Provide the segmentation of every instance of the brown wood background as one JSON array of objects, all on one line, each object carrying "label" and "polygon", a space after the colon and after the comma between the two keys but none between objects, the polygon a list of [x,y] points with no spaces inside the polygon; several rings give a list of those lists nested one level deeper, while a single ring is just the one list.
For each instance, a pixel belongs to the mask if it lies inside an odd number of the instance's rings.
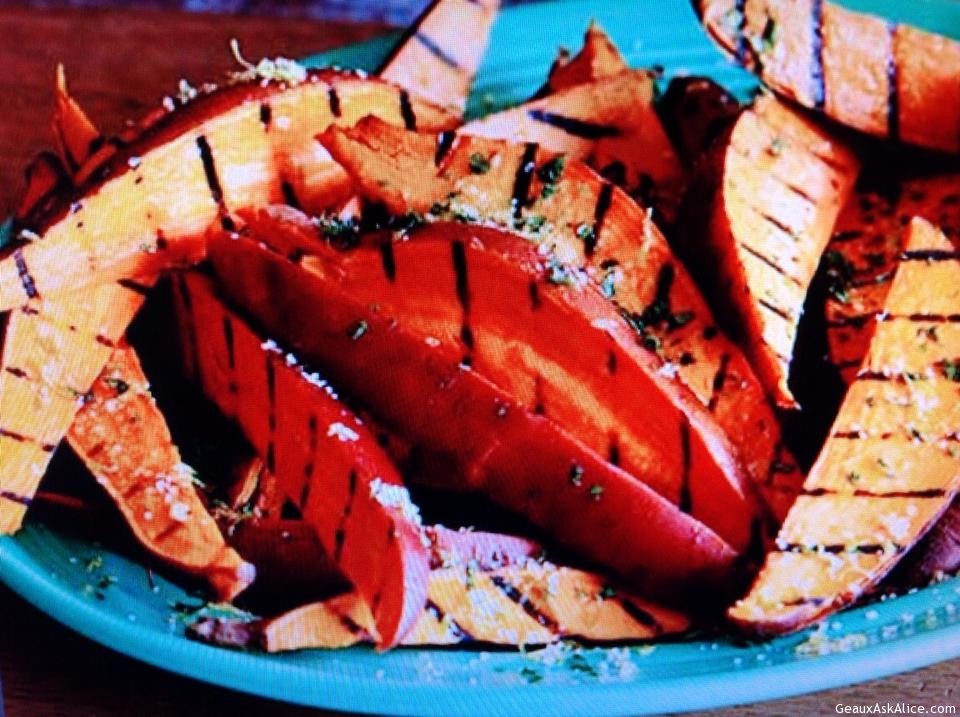
[{"label": "brown wood background", "polygon": [[[49,9],[50,3],[33,3],[46,8],[42,12],[0,2],[0,95],[3,99],[0,115],[0,215],[5,215],[13,204],[24,163],[36,151],[49,145],[50,90],[55,62],[65,61],[72,90],[104,129],[118,128],[123,117],[135,116],[175,89],[178,78],[215,79],[234,66],[227,50],[229,38],[239,37],[248,56],[281,55],[295,57],[372,36],[385,30],[383,23],[321,23],[286,17],[215,15],[149,10]],[[0,587],[0,672],[8,717],[161,715],[271,717],[317,714],[203,685],[136,663],[71,633]],[[842,690],[712,713],[719,716],[834,714],[834,705],[905,701],[916,705],[959,704],[960,659],[921,671]],[[313,5],[335,7],[338,0],[322,0]]]}]

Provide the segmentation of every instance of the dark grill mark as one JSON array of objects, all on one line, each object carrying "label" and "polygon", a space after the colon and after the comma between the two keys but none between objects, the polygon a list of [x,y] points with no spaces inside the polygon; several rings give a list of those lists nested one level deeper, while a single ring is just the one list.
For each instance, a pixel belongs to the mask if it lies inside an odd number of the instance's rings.
[{"label": "dark grill mark", "polygon": [[342,553],[344,545],[346,532],[346,525],[352,513],[352,508],[356,493],[358,476],[355,470],[351,470],[348,476],[348,497],[342,513],[340,523],[335,533],[335,538],[334,561],[339,564],[342,558]]},{"label": "dark grill mark", "polygon": [[929,489],[909,491],[898,491],[880,492],[858,489],[852,492],[843,492],[825,488],[817,488],[813,489],[803,490],[800,494],[809,497],[815,497],[839,495],[845,496],[852,495],[855,497],[876,498],[882,499],[887,498],[909,498],[928,499],[941,498],[947,495],[943,489]]},{"label": "dark grill mark", "polygon": [[813,0],[811,11],[811,62],[810,67],[811,91],[814,107],[821,111],[825,106],[826,92],[823,59],[823,0]]},{"label": "dark grill mark", "polygon": [[451,131],[442,131],[437,136],[437,145],[434,158],[435,166],[440,166],[443,161],[451,149],[457,136],[455,132]]},{"label": "dark grill mark", "polygon": [[949,315],[939,314],[913,313],[915,314],[888,316],[885,321],[896,319],[906,320],[910,322],[933,323],[960,323],[960,314],[947,314]]},{"label": "dark grill mark", "polygon": [[536,165],[536,157],[539,146],[535,143],[526,143],[514,180],[511,202],[514,218],[519,220],[523,209],[528,201],[530,188],[534,170]]},{"label": "dark grill mark", "polygon": [[0,498],[28,507],[32,505],[32,499],[28,497],[6,490],[0,490]]},{"label": "dark grill mark", "polygon": [[271,438],[273,433],[276,429],[276,381],[274,361],[276,356],[270,352],[266,357],[265,365],[267,384],[269,409],[268,422]]},{"label": "dark grill mark", "polygon": [[737,20],[737,24],[735,29],[734,48],[736,60],[741,64],[745,64],[748,57],[749,49],[749,42],[745,36],[746,22],[746,0],[736,0],[734,6],[735,16]]},{"label": "dark grill mark", "polygon": [[712,412],[716,410],[726,379],[730,361],[730,355],[725,353],[722,356],[716,373],[715,373],[711,389],[711,396],[708,403],[708,410]]},{"label": "dark grill mark", "polygon": [[204,135],[199,135],[196,141],[209,190],[214,201],[221,209],[224,209],[224,203],[223,191],[214,161],[211,149],[207,139]]},{"label": "dark grill mark", "polygon": [[578,119],[539,109],[528,110],[528,116],[532,119],[562,130],[568,134],[580,138],[596,140],[604,138],[615,137],[621,134],[619,128]]},{"label": "dark grill mark", "polygon": [[24,442],[34,443],[35,440],[17,432],[11,431],[0,427],[0,437],[8,438],[20,443],[26,443]]},{"label": "dark grill mark", "polygon": [[691,513],[693,509],[690,483],[691,473],[691,452],[690,427],[687,418],[683,416],[680,425],[680,439],[682,458],[682,470],[680,492],[678,503],[678,508],[685,513]]},{"label": "dark grill mark", "polygon": [[235,368],[235,358],[234,335],[232,321],[230,315],[224,314],[222,321],[222,327],[224,339],[228,360],[228,367],[232,372]]},{"label": "dark grill mark", "polygon": [[776,262],[745,243],[741,243],[740,247],[749,254],[760,261],[780,275],[789,280],[797,286],[802,286],[802,283],[788,273],[779,265]]},{"label": "dark grill mark", "polygon": [[608,354],[607,367],[608,372],[612,375],[616,373],[618,366],[618,362],[616,352],[611,350]]},{"label": "dark grill mark", "polygon": [[462,241],[456,241],[452,243],[452,260],[455,273],[456,289],[457,298],[465,313],[469,313],[470,301],[470,296],[468,270],[465,246]]},{"label": "dark grill mark", "polygon": [[126,278],[122,278],[117,281],[118,285],[141,296],[147,297],[151,291],[151,287],[138,282],[132,279]]},{"label": "dark grill mark", "polygon": [[888,87],[887,100],[887,132],[890,139],[898,140],[900,134],[899,105],[898,70],[896,59],[895,47],[897,32],[897,24],[890,22],[888,27],[890,42],[887,58],[886,74]]},{"label": "dark grill mark", "polygon": [[21,379],[27,379],[27,373],[22,369],[14,367],[7,367],[6,370],[9,374]]},{"label": "dark grill mark", "polygon": [[309,499],[312,486],[312,481],[308,480],[304,482],[304,483],[300,493],[299,500],[299,506],[301,511],[305,510],[307,503]]},{"label": "dark grill mark", "polygon": [[541,375],[536,375],[534,382],[534,393],[535,397],[534,412],[537,415],[546,415],[545,402],[543,392],[543,380]]},{"label": "dark grill mark", "polygon": [[458,61],[447,52],[435,41],[420,31],[416,31],[414,35],[415,39],[434,56],[449,67],[453,69],[461,69]]},{"label": "dark grill mark", "polygon": [[331,113],[335,118],[340,118],[342,115],[342,111],[340,99],[336,89],[334,87],[330,87],[328,91],[328,102]]},{"label": "dark grill mark", "polygon": [[156,237],[155,244],[158,251],[164,251],[168,249],[169,245],[168,241],[162,231],[158,230]]},{"label": "dark grill mark", "polygon": [[534,620],[541,626],[555,633],[559,631],[559,626],[555,620],[541,610],[525,595],[517,588],[501,576],[495,575],[491,577],[491,582],[512,601],[522,608],[526,614]]},{"label": "dark grill mark", "polygon": [[901,261],[921,261],[928,262],[951,261],[960,261],[960,252],[956,251],[942,250],[916,250],[904,252],[901,256]]},{"label": "dark grill mark", "polygon": [[644,609],[627,599],[621,599],[617,601],[627,614],[636,622],[651,630],[656,635],[662,634],[663,628],[654,616]]},{"label": "dark grill mark", "polygon": [[874,318],[874,314],[865,314],[867,315],[843,316],[831,320],[826,323],[828,328],[863,328],[868,322]]},{"label": "dark grill mark", "polygon": [[475,341],[472,329],[467,323],[462,325],[460,335],[461,339],[464,345],[467,349],[472,351],[475,345]]},{"label": "dark grill mark", "polygon": [[302,210],[302,205],[294,187],[288,180],[284,179],[281,183],[281,190],[285,204],[295,209]]},{"label": "dark grill mark", "polygon": [[366,634],[366,631],[359,625],[348,615],[344,614],[340,614],[338,617],[341,624],[347,631],[354,635]]},{"label": "dark grill mark", "polygon": [[799,607],[808,605],[813,606],[820,606],[826,602],[826,598],[818,597],[799,597],[789,600],[783,601],[783,605],[787,607]]},{"label": "dark grill mark", "polygon": [[[827,553],[836,555],[843,554],[869,554],[873,555],[887,553],[886,549],[883,545],[870,543],[848,546],[841,544],[829,544],[806,546],[793,543],[782,545],[778,544],[776,548],[777,552],[811,553]],[[893,544],[895,553],[900,553],[904,550],[903,546]]]},{"label": "dark grill mark", "polygon": [[269,129],[272,119],[272,109],[269,103],[264,102],[260,104],[259,113],[259,119],[265,129]]},{"label": "dark grill mark", "polygon": [[417,122],[415,113],[411,103],[410,94],[405,90],[401,90],[399,96],[400,112],[404,122],[404,125],[407,130],[414,131],[417,129]]},{"label": "dark grill mark", "polygon": [[608,449],[608,460],[611,465],[618,467],[621,465],[621,455],[618,440],[615,436],[611,437]]},{"label": "dark grill mark", "polygon": [[272,439],[268,443],[266,453],[265,463],[268,471],[273,475],[276,471],[275,445]]},{"label": "dark grill mark", "polygon": [[831,238],[831,243],[844,243],[856,240],[863,236],[863,232],[859,230],[851,230],[847,231],[836,232]]},{"label": "dark grill mark", "polygon": [[312,414],[308,420],[308,454],[310,458],[305,466],[304,471],[305,477],[309,479],[313,474],[315,469],[314,458],[317,453],[319,435],[318,432],[318,420],[316,415]]},{"label": "dark grill mark", "polygon": [[116,348],[116,344],[113,340],[108,337],[101,334],[97,334],[94,338],[96,342],[104,346],[111,348]]},{"label": "dark grill mark", "polygon": [[539,309],[541,305],[541,300],[539,296],[539,289],[536,280],[532,280],[529,284],[529,295],[532,309],[535,310]]},{"label": "dark grill mark", "polygon": [[586,256],[589,257],[593,255],[597,246],[605,217],[611,207],[614,185],[609,182],[605,182],[602,186],[600,190],[594,212],[594,222],[593,231],[587,234],[584,239],[584,251]]},{"label": "dark grill mark", "polygon": [[443,610],[433,601],[428,599],[425,605],[425,611],[435,619],[438,624],[444,624],[445,619],[448,630],[453,638],[460,642],[469,641],[474,638],[455,620],[447,616]]},{"label": "dark grill mark", "polygon": [[762,307],[773,313],[788,322],[792,322],[793,318],[788,311],[771,303],[764,299],[759,299],[758,304]]},{"label": "dark grill mark", "polygon": [[28,267],[21,248],[17,248],[12,254],[23,289],[27,297],[31,298],[35,298],[39,296],[35,282]]},{"label": "dark grill mark", "polygon": [[793,230],[787,225],[777,218],[766,213],[759,212],[762,219],[766,221],[779,229],[783,232],[794,238],[796,238]]},{"label": "dark grill mark", "polygon": [[396,278],[396,264],[394,252],[394,248],[392,238],[388,237],[379,244],[379,249],[383,271],[385,276],[392,284]]}]

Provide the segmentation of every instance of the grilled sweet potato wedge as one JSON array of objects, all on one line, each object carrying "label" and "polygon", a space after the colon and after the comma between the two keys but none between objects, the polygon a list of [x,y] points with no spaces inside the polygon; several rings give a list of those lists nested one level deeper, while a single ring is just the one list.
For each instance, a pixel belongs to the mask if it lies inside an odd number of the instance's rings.
[{"label": "grilled sweet potato wedge", "polygon": [[[614,185],[580,163],[542,150],[535,144],[518,145],[475,137],[444,135],[438,138],[395,130],[371,118],[352,130],[328,132],[321,140],[354,179],[358,190],[370,201],[382,203],[398,215],[416,211],[428,219],[452,218],[523,229],[532,242],[552,248],[562,260],[584,267],[589,277],[630,319],[645,344],[655,349],[677,375],[713,414],[735,444],[768,506],[782,519],[804,480],[795,463],[780,445],[780,426],[759,382],[741,351],[717,329],[710,309],[646,212]],[[470,169],[475,155],[489,159],[489,169],[481,174]]]},{"label": "grilled sweet potato wedge", "polygon": [[562,52],[551,68],[544,94],[552,92],[558,92],[579,85],[591,83],[600,79],[616,75],[629,68],[627,63],[618,49],[603,29],[595,22],[591,22],[584,36],[583,46],[576,56],[569,58]]},{"label": "grilled sweet potato wedge", "polygon": [[[543,276],[565,271],[559,264],[548,270],[532,245],[491,230],[448,226],[411,240],[394,242],[390,235],[346,253],[318,241],[308,250],[288,225],[267,219],[268,234],[262,227],[248,239],[222,234],[211,239],[211,256],[221,287],[268,332],[317,365],[392,430],[416,444],[457,458],[462,469],[450,475],[451,487],[476,490],[521,513],[565,543],[643,585],[676,592],[715,578],[729,568],[735,552],[711,530],[675,507],[677,502],[705,517],[742,546],[750,530],[751,512],[720,434],[683,397],[682,387],[655,373],[655,356],[639,354],[619,319],[588,286],[566,287]],[[581,415],[573,427],[598,446],[594,451],[551,419],[554,409],[566,417],[578,402]],[[617,384],[646,390],[642,400],[624,400],[624,393],[608,407],[601,401]],[[621,418],[629,413],[652,432],[644,444],[634,440]],[[669,495],[669,501],[601,455],[641,470],[640,477]],[[307,318],[296,306],[324,306]],[[657,426],[642,412],[658,405]],[[591,340],[572,344],[572,334]],[[483,240],[503,249],[480,248]]]},{"label": "grilled sweet potato wedge", "polygon": [[[79,187],[53,208],[45,206],[36,228],[41,238],[16,245],[0,259],[0,310],[13,308],[5,330],[0,393],[0,534],[16,531],[52,451],[67,430],[76,409],[75,396],[84,394],[101,370],[113,344],[122,336],[159,270],[197,261],[204,253],[203,231],[232,207],[283,199],[309,207],[324,206],[349,193],[349,181],[327,154],[308,138],[332,122],[348,123],[373,112],[399,123],[441,128],[452,122],[448,115],[384,83],[337,71],[316,71],[299,84],[259,81],[239,82],[193,100],[182,109],[155,120],[131,144],[115,143],[87,159],[74,180]],[[168,198],[170,185],[178,186],[185,201],[171,203]],[[74,293],[70,299],[61,298],[67,289]]]},{"label": "grilled sweet potato wedge", "polygon": [[770,554],[750,593],[730,610],[729,617],[744,630],[763,635],[780,634],[806,626],[853,602],[886,575],[948,508],[960,487],[960,456],[955,445],[960,409],[955,361],[960,349],[960,325],[950,319],[960,314],[960,256],[942,234],[924,220],[914,219],[909,229],[904,261],[900,264],[861,371],[850,388],[824,448],[805,484],[805,492],[792,508],[777,539],[778,550]]},{"label": "grilled sweet potato wedge", "polygon": [[381,78],[407,90],[413,95],[445,109],[455,116],[463,116],[470,90],[486,49],[491,28],[499,8],[499,0],[433,0],[426,10],[408,29],[396,48],[388,57],[377,74]]},{"label": "grilled sweet potato wedge", "polygon": [[425,601],[429,557],[419,516],[397,472],[365,426],[336,397],[331,388],[273,345],[260,337],[216,298],[207,278],[187,274],[180,285],[181,299],[196,328],[204,331],[202,340],[194,344],[197,373],[203,390],[229,418],[235,420],[278,483],[279,489],[295,504],[346,577],[354,583],[375,617],[379,646],[392,647],[408,632]]},{"label": "grilled sweet potato wedge", "polygon": [[829,293],[826,301],[825,312],[830,358],[846,384],[852,383],[866,354],[875,324],[874,317],[882,309],[905,242],[906,231],[912,216],[921,217],[935,224],[953,241],[960,240],[960,174],[948,174],[903,181],[893,192],[859,191],[850,198],[839,217],[825,257]]},{"label": "grilled sweet potato wedge", "polygon": [[[682,614],[613,588],[600,575],[564,566],[529,561],[521,565],[502,567],[489,571],[459,567],[438,568],[430,573],[428,600],[412,632],[402,641],[404,645],[454,645],[467,642],[521,646],[541,645],[572,637],[598,641],[650,640],[686,631],[691,623]],[[271,652],[318,648],[333,649],[370,641],[370,622],[368,607],[352,592],[325,601],[306,605],[274,618],[240,626],[211,622],[194,627],[195,634],[216,641],[259,647]]]},{"label": "grilled sweet potato wedge", "polygon": [[[202,235],[206,228],[234,208],[287,200],[313,210],[330,206],[349,194],[349,182],[328,156],[309,138],[332,123],[349,124],[371,113],[402,126],[441,130],[456,122],[449,115],[381,81],[339,71],[319,69],[297,84],[257,81],[240,82],[199,97],[153,124],[138,140],[118,150],[86,180],[78,176],[82,186],[33,230],[42,238],[12,248],[0,261],[0,310],[10,310],[39,295],[127,278],[193,261],[203,254]],[[169,202],[169,186],[176,185],[184,202]]]},{"label": "grilled sweet potato wedge", "polygon": [[656,208],[669,223],[675,221],[684,175],[676,154],[653,106],[655,91],[654,79],[648,71],[627,69],[610,76],[558,90],[546,97],[468,123],[458,131],[462,134],[519,142],[536,142],[545,149],[566,154],[568,158],[580,159],[615,181],[644,205]]},{"label": "grilled sweet potato wedge", "polygon": [[683,249],[694,261],[717,301],[730,307],[733,328],[771,395],[785,408],[797,407],[787,383],[797,328],[807,292],[839,212],[851,192],[859,167],[854,155],[835,138],[771,96],[761,96],[752,108],[741,114],[726,139],[717,146],[705,164],[705,171],[692,195],[690,216],[695,218],[685,232]]},{"label": "grilled sweet potato wedge", "polygon": [[904,24],[892,22],[877,16],[844,8],[841,4],[827,0],[746,0],[699,0],[695,2],[709,35],[730,55],[757,74],[776,91],[805,106],[825,112],[830,117],[869,134],[951,152],[960,150],[960,42]]},{"label": "grilled sweet potato wedge", "polygon": [[68,437],[71,445],[116,504],[139,542],[152,553],[167,563],[206,579],[221,600],[231,601],[253,581],[256,571],[226,544],[213,518],[209,515],[192,482],[192,471],[183,462],[149,390],[148,384],[133,349],[124,343],[113,351],[73,422]]},{"label": "grilled sweet potato wedge", "polygon": [[666,91],[657,104],[657,110],[664,128],[684,165],[692,168],[703,155],[733,123],[742,110],[739,101],[723,87],[709,78],[693,76],[679,76],[672,79]]}]

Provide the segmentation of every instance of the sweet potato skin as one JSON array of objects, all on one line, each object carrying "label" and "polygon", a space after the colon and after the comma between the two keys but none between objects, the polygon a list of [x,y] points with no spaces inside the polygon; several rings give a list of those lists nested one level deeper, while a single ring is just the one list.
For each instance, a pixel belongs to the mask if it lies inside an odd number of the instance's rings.
[{"label": "sweet potato skin", "polygon": [[695,5],[708,32],[721,48],[759,76],[777,92],[805,106],[823,111],[829,116],[866,133],[954,153],[960,148],[960,42],[904,24],[890,22],[880,17],[850,10],[831,0],[780,0],[773,2],[722,0],[696,0]]},{"label": "sweet potato skin", "polygon": [[[633,200],[577,161],[565,161],[560,176],[546,193],[539,173],[557,165],[557,157],[532,144],[518,145],[475,137],[455,136],[449,144],[441,144],[437,138],[394,130],[372,118],[347,131],[328,131],[320,139],[352,177],[360,194],[398,214],[414,211],[432,219],[452,218],[523,229],[533,242],[552,245],[563,260],[586,269],[588,276],[626,313],[637,319],[642,339],[675,368],[677,375],[712,413],[739,450],[755,484],[778,521],[799,491],[804,476],[781,443],[779,424],[760,383],[741,350],[717,328],[709,306],[652,221]],[[489,171],[479,175],[470,169],[471,158],[477,154],[491,159]],[[531,175],[530,187],[520,186]],[[514,198],[518,185],[523,196]]]},{"label": "sweet potato skin", "polygon": [[274,477],[279,490],[298,507],[340,569],[357,587],[375,617],[378,645],[384,649],[393,646],[410,630],[424,603],[429,560],[421,524],[399,475],[361,421],[337,399],[329,387],[259,335],[219,301],[208,278],[193,273],[185,278],[181,289],[195,328],[206,333],[195,346],[196,372],[204,391],[228,417],[234,419]]},{"label": "sweet potato skin", "polygon": [[[423,337],[398,329],[392,318],[338,287],[336,257],[306,256],[295,262],[247,240],[221,235],[211,239],[211,255],[218,279],[226,294],[301,355],[323,367],[337,383],[368,406],[384,423],[419,443],[460,456],[467,485],[525,514],[534,522],[592,558],[616,568],[634,582],[664,590],[683,591],[705,580],[712,581],[729,569],[735,553],[710,530],[676,510],[669,502],[577,442],[546,417],[539,415],[463,364],[463,346],[446,336],[446,346],[430,346]],[[295,305],[323,305],[326,310],[310,319],[310,326],[292,321]],[[367,328],[354,340],[360,319]],[[665,563],[661,555],[668,549],[674,559]],[[634,529],[639,523],[650,527],[641,534]],[[322,263],[331,262],[329,275]]]},{"label": "sweet potato skin", "polygon": [[[955,314],[960,306],[960,259],[944,236],[924,220],[914,219],[910,227],[906,259],[900,264],[885,306],[885,318],[879,322],[861,371],[850,388],[824,448],[805,483],[805,492],[791,510],[777,539],[777,550],[770,554],[749,594],[727,613],[739,628],[765,637],[800,629],[846,606],[878,583],[945,513],[960,488],[960,461],[952,444],[960,411],[956,398],[956,384],[945,367],[960,346],[960,334],[952,324],[935,321],[937,316]],[[938,340],[931,343],[927,332],[932,320]]]},{"label": "sweet potato skin", "polygon": [[544,93],[555,92],[616,75],[627,69],[628,65],[620,52],[607,34],[596,21],[592,21],[584,36],[583,46],[576,56],[565,61],[561,55],[552,67]]}]

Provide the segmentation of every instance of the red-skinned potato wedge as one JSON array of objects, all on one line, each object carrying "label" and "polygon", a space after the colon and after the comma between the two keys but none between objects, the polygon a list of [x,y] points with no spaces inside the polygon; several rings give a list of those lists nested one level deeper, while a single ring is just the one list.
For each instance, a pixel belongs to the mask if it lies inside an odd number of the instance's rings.
[{"label": "red-skinned potato wedge", "polygon": [[55,91],[55,106],[53,120],[53,130],[59,153],[66,167],[75,172],[88,158],[102,138],[99,131],[76,101],[70,95],[67,88],[65,73],[62,63],[57,65]]},{"label": "red-skinned potato wedge", "polygon": [[584,36],[583,46],[576,56],[568,59],[561,53],[551,68],[545,92],[558,92],[578,85],[590,83],[600,79],[616,75],[627,69],[628,65],[620,52],[605,31],[594,21],[589,26]]},{"label": "red-skinned potato wedge", "polygon": [[[366,119],[351,130],[328,132],[320,139],[347,171],[366,200],[384,204],[394,213],[418,212],[428,219],[452,218],[523,229],[532,241],[552,248],[564,262],[584,267],[592,280],[631,318],[645,344],[654,348],[708,409],[735,444],[763,498],[776,517],[781,520],[800,487],[804,477],[781,444],[780,425],[743,353],[716,328],[710,308],[645,211],[614,185],[575,160],[567,161],[532,144],[520,145],[474,137],[444,135],[438,138],[395,130],[374,119]],[[489,170],[481,174],[471,170],[474,154],[489,159]]]},{"label": "red-skinned potato wedge", "polygon": [[960,150],[960,42],[904,24],[848,9],[831,0],[749,0],[743,4],[734,0],[695,0],[695,5],[710,36],[729,54],[761,77],[771,88],[802,105],[825,112],[830,117],[869,134],[951,152]]},{"label": "red-skinned potato wedge", "polygon": [[568,158],[581,159],[626,190],[642,204],[656,208],[668,223],[675,221],[684,175],[677,156],[654,109],[655,81],[648,71],[625,69],[617,74],[560,89],[547,96],[470,122],[459,130],[460,134],[519,142],[535,142],[545,149],[564,153]]},{"label": "red-skinned potato wedge", "polygon": [[839,217],[825,257],[829,293],[826,301],[825,312],[830,359],[847,385],[853,382],[866,353],[875,325],[874,317],[882,308],[904,246],[906,231],[912,217],[920,217],[934,223],[954,242],[960,239],[960,174],[946,174],[904,181],[892,192],[859,191],[850,198]]},{"label": "red-skinned potato wedge", "polygon": [[796,334],[806,295],[840,210],[851,192],[860,166],[852,153],[830,134],[771,96],[760,96],[754,106],[741,114],[726,137],[711,150],[695,187],[689,196],[689,223],[682,238],[684,251],[710,288],[717,304],[728,306],[732,326],[763,382],[780,407],[796,408],[788,381]]},{"label": "red-skinned potato wedge", "polygon": [[[578,441],[539,410],[535,377],[510,371],[486,353],[496,345],[497,326],[521,329],[525,340],[537,327],[520,325],[533,310],[534,287],[539,304],[583,322],[559,297],[563,289],[527,272],[501,254],[446,239],[385,243],[344,253],[316,240],[308,251],[290,226],[269,220],[270,235],[257,234],[257,240],[223,234],[211,238],[211,256],[223,291],[271,334],[329,373],[334,380],[399,435],[429,449],[457,456],[462,469],[449,475],[455,486],[483,492],[597,562],[608,565],[636,583],[666,592],[685,592],[728,573],[736,553],[713,532],[643,484]],[[594,365],[584,377],[602,387],[611,383],[609,351],[621,362],[635,361],[615,341],[618,317],[612,315],[613,335],[600,344],[582,346],[542,366],[552,386],[577,364],[580,349],[603,354],[600,366]],[[656,469],[683,476],[686,463],[675,453],[684,443],[678,409],[654,395],[643,399],[665,403],[664,425],[674,422],[675,431],[660,428],[667,445],[653,449],[668,461]],[[700,459],[709,471],[712,446],[693,427],[689,432],[691,461]],[[523,395],[512,395],[484,376],[488,365],[491,373],[525,385]],[[512,361],[526,363],[535,358],[534,350],[518,341],[511,353]],[[741,532],[741,523],[751,517],[741,514],[716,516],[731,531]],[[414,311],[397,287],[409,287],[412,275],[427,285],[412,287]],[[543,325],[544,336],[567,332],[558,343],[569,346],[570,328]],[[466,325],[459,297],[466,298],[469,287],[470,321]],[[508,300],[489,305],[480,287]],[[324,306],[307,318],[296,306]],[[713,496],[693,499],[709,512]],[[281,255],[263,245],[264,240],[283,247]],[[430,263],[407,261],[410,250]],[[374,304],[356,292],[379,294]],[[570,399],[551,395],[549,400],[562,404]],[[514,239],[518,250],[536,251]],[[582,387],[575,394],[591,398]],[[586,408],[596,410],[592,398]],[[386,306],[396,306],[395,317]]]},{"label": "red-skinned potato wedge", "polygon": [[336,397],[331,388],[261,337],[217,299],[207,278],[187,274],[180,283],[181,299],[202,339],[194,345],[196,371],[205,394],[236,423],[277,480],[280,491],[295,504],[346,577],[354,583],[374,614],[380,648],[392,647],[408,632],[425,601],[429,557],[419,516],[397,472],[365,426]]},{"label": "red-skinned potato wedge", "polygon": [[140,543],[163,561],[208,580],[220,600],[231,601],[254,580],[255,569],[226,544],[213,518],[209,515],[192,482],[192,470],[184,464],[149,390],[147,380],[131,347],[122,343],[114,350],[75,418],[68,435],[70,444],[100,484],[114,501]]},{"label": "red-skinned potato wedge", "polygon": [[[960,314],[960,255],[939,231],[923,220],[914,219],[909,229],[905,257],[900,264],[861,371],[848,392],[826,444],[805,483],[805,492],[792,508],[777,539],[778,549],[769,555],[750,593],[727,613],[742,630],[762,635],[776,635],[805,627],[847,606],[879,582],[947,510],[960,487],[960,454],[955,446],[956,427],[960,418],[956,376],[951,368],[960,351],[960,324],[943,322],[943,317]],[[930,341],[929,331],[934,330],[938,340]]]},{"label": "red-skinned potato wedge", "polygon": [[424,12],[406,32],[397,47],[388,57],[377,73],[379,77],[407,90],[414,95],[448,111],[455,116],[463,116],[470,90],[486,49],[491,28],[499,8],[499,0],[433,0]]},{"label": "red-skinned potato wedge", "polygon": [[[243,215],[249,235],[289,252],[317,254],[331,275],[344,272],[351,277],[340,284],[356,301],[376,306],[426,344],[452,340],[461,346],[464,364],[533,411],[556,422],[597,454],[603,455],[706,524],[740,551],[749,543],[755,513],[744,473],[723,433],[688,388],[663,369],[663,363],[653,353],[638,346],[634,333],[594,286],[521,237],[494,229],[439,223],[402,235],[395,248],[390,234],[371,239],[375,246],[330,256],[328,247],[315,247],[316,228],[301,215],[267,210]],[[624,396],[644,396],[643,402],[624,400]],[[357,323],[358,342],[364,335],[363,323]],[[471,274],[468,257],[480,265]],[[471,252],[466,246],[479,246],[483,251]],[[525,298],[526,311],[516,303]]]},{"label": "red-skinned potato wedge", "polygon": [[[442,128],[454,121],[448,115],[383,82],[337,71],[311,71],[303,82],[293,84],[254,78],[197,97],[178,110],[165,113],[129,142],[109,143],[87,160],[74,179],[77,189],[40,213],[25,212],[36,220],[37,240],[16,243],[0,261],[0,307],[12,309],[4,335],[0,396],[0,535],[16,531],[53,450],[65,433],[76,410],[75,396],[84,394],[102,368],[112,345],[121,337],[155,279],[155,270],[197,262],[204,254],[204,231],[232,207],[283,199],[309,207],[324,206],[350,194],[349,181],[327,154],[309,139],[317,129],[333,122],[349,123],[372,112],[400,124]],[[169,203],[169,186],[176,185],[189,201]],[[35,340],[41,331],[48,340]]]},{"label": "red-skinned potato wedge", "polygon": [[[547,644],[567,637],[599,641],[650,640],[685,632],[691,622],[681,614],[612,587],[598,574],[553,564],[528,561],[521,565],[497,568],[490,571],[460,567],[437,568],[431,572],[427,604],[410,634],[402,642],[406,646],[454,645],[466,642],[520,646]],[[244,646],[258,646],[269,652],[322,648],[333,649],[370,641],[369,628],[371,623],[366,605],[352,592],[322,602],[308,604],[277,617],[243,625],[208,620],[192,628],[193,634],[211,641]]]}]

